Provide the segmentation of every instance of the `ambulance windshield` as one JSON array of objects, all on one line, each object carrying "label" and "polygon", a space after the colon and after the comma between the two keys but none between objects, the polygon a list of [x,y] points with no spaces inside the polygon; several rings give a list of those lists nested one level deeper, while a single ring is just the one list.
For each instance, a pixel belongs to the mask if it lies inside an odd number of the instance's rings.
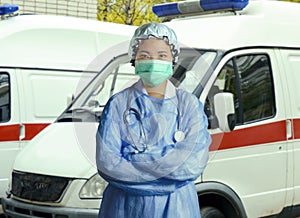
[{"label": "ambulance windshield", "polygon": [[[102,111],[109,98],[116,93],[130,86],[139,79],[134,70],[134,66],[129,62],[127,54],[125,54],[111,60],[111,63],[106,66],[93,80],[84,90],[80,95],[58,119],[57,122],[98,122]],[[174,74],[170,80],[176,87],[184,89],[199,96],[205,83],[213,69],[218,56],[218,52],[210,50],[180,49],[181,51],[178,62],[174,67]]]}]

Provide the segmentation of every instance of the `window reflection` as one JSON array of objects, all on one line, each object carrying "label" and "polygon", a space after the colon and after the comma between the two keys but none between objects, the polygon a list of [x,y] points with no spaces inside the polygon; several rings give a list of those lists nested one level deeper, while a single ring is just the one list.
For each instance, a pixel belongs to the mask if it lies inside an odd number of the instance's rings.
[{"label": "window reflection", "polygon": [[220,92],[228,92],[233,93],[234,97],[235,111],[237,125],[253,122],[269,118],[275,115],[275,102],[271,68],[270,62],[268,56],[264,54],[253,54],[249,55],[245,55],[234,57],[225,64],[212,87],[206,100],[205,110],[209,120],[210,128],[218,128],[217,118],[214,115],[214,110],[213,99],[214,95]]}]

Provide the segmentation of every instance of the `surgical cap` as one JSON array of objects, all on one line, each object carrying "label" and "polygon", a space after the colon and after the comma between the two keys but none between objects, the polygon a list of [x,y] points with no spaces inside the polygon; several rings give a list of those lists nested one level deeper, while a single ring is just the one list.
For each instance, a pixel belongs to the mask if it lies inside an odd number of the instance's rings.
[{"label": "surgical cap", "polygon": [[154,37],[158,39],[162,39],[166,41],[169,45],[172,53],[173,58],[173,62],[174,64],[178,61],[179,48],[176,34],[175,33],[172,29],[163,24],[159,23],[148,23],[150,24],[145,24],[136,29],[136,30],[130,42],[129,51],[128,50],[129,57],[133,60],[135,59],[137,50],[139,45],[139,42],[142,40],[149,39],[150,37]]}]

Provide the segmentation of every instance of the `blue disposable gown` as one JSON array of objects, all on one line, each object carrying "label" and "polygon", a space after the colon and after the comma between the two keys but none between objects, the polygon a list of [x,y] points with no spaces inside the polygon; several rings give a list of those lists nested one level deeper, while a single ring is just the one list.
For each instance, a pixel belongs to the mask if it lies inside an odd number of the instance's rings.
[{"label": "blue disposable gown", "polygon": [[[109,183],[104,192],[100,210],[99,217],[108,218],[140,218],[144,217],[155,218],[200,218],[200,213],[197,195],[193,181],[201,175],[208,161],[208,148],[211,142],[210,136],[207,130],[207,119],[203,111],[203,106],[195,96],[181,89],[176,90],[174,86],[168,81],[166,89],[165,98],[154,98],[148,95],[140,79],[139,81],[132,86],[111,97],[104,109],[100,122],[97,135],[96,161],[99,174]],[[174,133],[178,128],[185,133],[185,140],[178,142],[174,141]],[[147,145],[146,152],[136,153],[134,147],[138,147],[141,151]],[[139,115],[143,123],[139,122]]]}]

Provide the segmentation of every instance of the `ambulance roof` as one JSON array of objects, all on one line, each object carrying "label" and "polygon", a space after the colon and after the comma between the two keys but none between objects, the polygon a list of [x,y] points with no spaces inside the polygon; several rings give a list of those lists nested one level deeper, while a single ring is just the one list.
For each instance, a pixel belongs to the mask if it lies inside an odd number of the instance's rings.
[{"label": "ambulance roof", "polygon": [[13,67],[30,67],[64,69],[85,70],[98,54],[107,49],[114,44],[126,41],[128,41],[133,34],[135,27],[127,25],[118,24],[78,18],[62,16],[40,15],[18,15],[20,16],[10,17],[0,21],[0,41],[1,47],[0,58],[1,62],[0,66]]},{"label": "ambulance roof", "polygon": [[191,47],[211,49],[218,49],[227,50],[250,46],[295,47],[300,48],[300,3],[292,3],[290,2],[258,0],[259,1],[249,1],[249,4],[241,11],[234,13],[230,12],[216,13],[209,15],[188,16],[183,18],[177,18],[165,23],[175,30],[178,36],[178,40],[182,43]]}]

